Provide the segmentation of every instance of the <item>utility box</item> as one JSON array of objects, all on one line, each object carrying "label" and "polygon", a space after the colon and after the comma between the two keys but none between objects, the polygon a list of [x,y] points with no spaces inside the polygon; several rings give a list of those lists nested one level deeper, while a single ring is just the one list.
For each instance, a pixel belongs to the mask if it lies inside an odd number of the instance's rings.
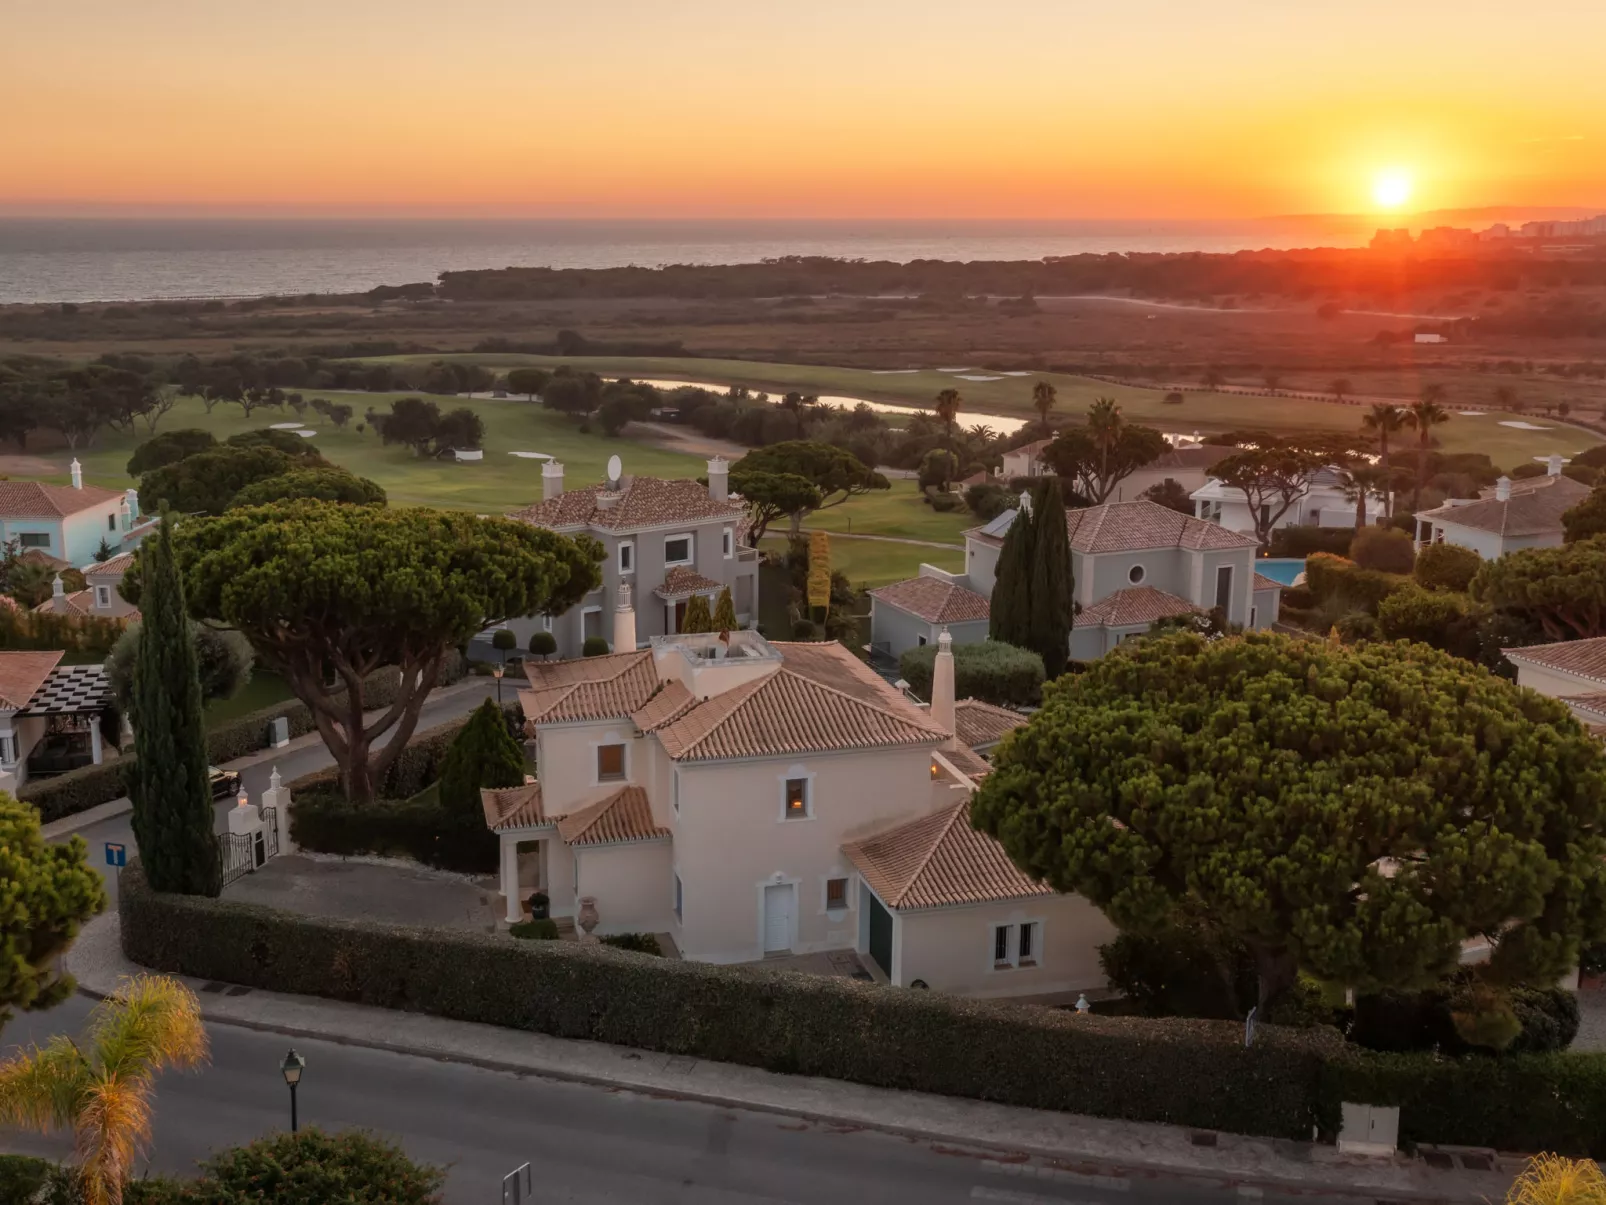
[{"label": "utility box", "polygon": [[288,718],[280,717],[271,721],[269,725],[269,747],[274,748],[281,748],[287,745],[290,740]]},{"label": "utility box", "polygon": [[1342,1123],[1337,1145],[1340,1152],[1354,1154],[1389,1157],[1398,1151],[1399,1107],[1358,1104],[1344,1101],[1341,1107]]}]

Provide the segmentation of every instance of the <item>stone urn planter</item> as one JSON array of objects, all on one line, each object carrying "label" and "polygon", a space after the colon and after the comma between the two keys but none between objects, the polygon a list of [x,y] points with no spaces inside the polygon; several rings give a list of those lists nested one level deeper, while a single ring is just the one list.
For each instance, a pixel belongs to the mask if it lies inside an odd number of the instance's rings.
[{"label": "stone urn planter", "polygon": [[599,939],[592,934],[600,919],[597,907],[597,902],[595,896],[582,896],[579,900],[579,911],[576,922],[581,931],[579,941],[583,944],[599,944]]}]

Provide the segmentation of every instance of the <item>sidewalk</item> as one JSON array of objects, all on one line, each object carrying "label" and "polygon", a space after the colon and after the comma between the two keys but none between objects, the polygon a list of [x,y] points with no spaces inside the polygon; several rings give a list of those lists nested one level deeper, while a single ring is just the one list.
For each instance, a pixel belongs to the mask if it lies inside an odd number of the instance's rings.
[{"label": "sidewalk", "polygon": [[[132,812],[132,801],[125,796],[62,818],[41,827],[43,840],[53,841],[112,818]],[[269,747],[225,763],[220,768],[237,771],[287,757],[304,749],[322,745],[322,736],[314,729],[278,747]],[[476,689],[485,689],[483,679],[470,675],[453,684],[432,690],[425,700],[426,707],[441,700]],[[365,713],[365,720],[382,715],[383,708]]]},{"label": "sidewalk", "polygon": [[[1198,1146],[1195,1132],[1166,1125],[1113,1121],[763,1071],[758,1069],[354,1005],[190,980],[208,1021],[508,1071],[785,1115],[977,1148],[1025,1177],[1124,1188],[1133,1175],[1177,1177],[1203,1187],[1234,1189],[1246,1200],[1271,1192],[1295,1192],[1352,1198],[1470,1203],[1502,1200],[1519,1164],[1500,1160],[1493,1171],[1437,1170],[1414,1158],[1373,1159],[1339,1154],[1334,1147],[1224,1134],[1210,1136],[1216,1145]],[[141,970],[121,955],[117,916],[107,914],[89,925],[64,960],[84,993],[100,997],[114,990],[120,978]]]}]

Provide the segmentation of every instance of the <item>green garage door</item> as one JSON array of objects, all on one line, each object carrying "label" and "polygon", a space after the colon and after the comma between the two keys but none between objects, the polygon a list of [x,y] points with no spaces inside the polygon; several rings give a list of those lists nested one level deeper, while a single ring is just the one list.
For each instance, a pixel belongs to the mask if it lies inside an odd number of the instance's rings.
[{"label": "green garage door", "polygon": [[892,954],[893,918],[884,905],[866,888],[864,892],[869,916],[869,954],[890,979],[892,975]]}]

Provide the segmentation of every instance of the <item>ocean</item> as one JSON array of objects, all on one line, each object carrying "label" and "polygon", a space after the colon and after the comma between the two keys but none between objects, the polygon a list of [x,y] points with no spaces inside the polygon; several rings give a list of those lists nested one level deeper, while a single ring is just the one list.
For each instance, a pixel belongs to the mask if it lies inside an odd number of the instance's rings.
[{"label": "ocean", "polygon": [[242,297],[284,294],[361,292],[374,287],[434,280],[441,271],[515,266],[586,267],[754,262],[791,255],[877,260],[1026,260],[1084,253],[1137,252],[1230,252],[1245,249],[1362,245],[1373,231],[1363,223],[1295,218],[1232,222],[1065,221],[1059,222],[947,221],[746,221],[422,220],[67,219],[0,217],[0,304]]}]

